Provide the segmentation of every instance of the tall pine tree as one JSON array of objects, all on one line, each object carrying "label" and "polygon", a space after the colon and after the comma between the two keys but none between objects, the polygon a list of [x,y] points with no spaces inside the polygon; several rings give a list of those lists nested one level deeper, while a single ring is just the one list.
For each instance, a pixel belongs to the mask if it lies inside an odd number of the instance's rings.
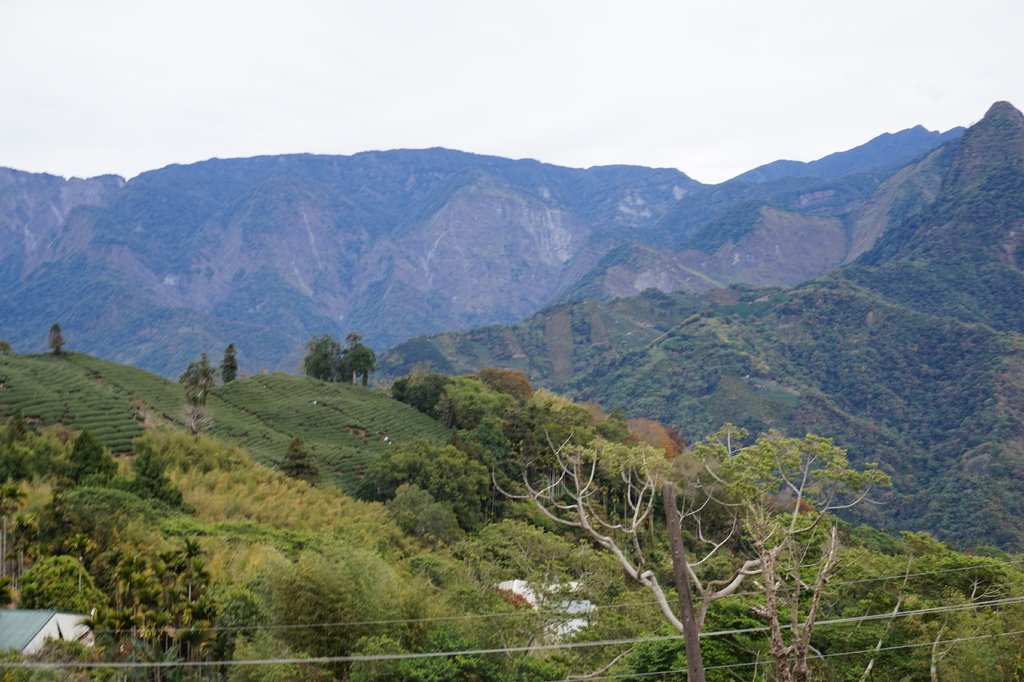
[{"label": "tall pine tree", "polygon": [[287,475],[294,478],[306,481],[311,484],[316,484],[320,477],[315,461],[311,454],[305,450],[302,439],[296,436],[291,442],[281,466],[282,471]]},{"label": "tall pine tree", "polygon": [[224,354],[220,367],[221,379],[224,384],[229,383],[237,378],[238,366],[236,354],[236,350],[233,344],[229,344],[226,348]]}]

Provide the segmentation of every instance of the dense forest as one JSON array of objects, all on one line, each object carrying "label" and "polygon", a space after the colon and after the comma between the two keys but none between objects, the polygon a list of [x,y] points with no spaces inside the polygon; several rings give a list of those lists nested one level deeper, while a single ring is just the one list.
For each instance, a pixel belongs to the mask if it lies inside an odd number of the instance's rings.
[{"label": "dense forest", "polygon": [[[630,419],[535,388],[518,372],[498,369],[455,377],[418,369],[383,389],[276,374],[236,378],[210,389],[211,422],[197,435],[180,409],[188,400],[187,386],[78,354],[0,357],[0,455],[3,598],[15,607],[89,613],[95,647],[55,642],[30,659],[6,655],[4,679],[143,679],[554,680],[589,674],[592,679],[671,679],[688,669],[663,496],[676,497],[705,679],[940,679],[1011,679],[1021,673],[1024,584],[1019,558],[986,546],[965,555],[921,532],[886,533],[844,520],[843,506],[871,506],[892,481],[875,466],[850,463],[844,451],[823,436],[793,438],[724,425],[696,444],[653,421]],[[132,415],[127,424],[101,424],[116,404]],[[358,451],[364,463],[355,469],[337,466]],[[331,429],[349,434],[349,442],[331,445]]]}]

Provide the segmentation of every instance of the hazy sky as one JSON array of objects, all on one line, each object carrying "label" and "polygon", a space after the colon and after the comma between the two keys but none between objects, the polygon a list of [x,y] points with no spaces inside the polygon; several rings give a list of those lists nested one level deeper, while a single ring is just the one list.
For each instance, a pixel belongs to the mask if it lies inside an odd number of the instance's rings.
[{"label": "hazy sky", "polygon": [[993,101],[1005,99],[1024,109],[1024,0],[701,1],[489,0],[382,1],[0,0],[0,166],[79,177],[111,172],[130,177],[144,170],[210,158],[298,152],[348,154],[371,149],[445,147],[580,167],[619,163],[676,167],[702,182],[717,182],[777,158],[810,160],[916,124],[940,130],[977,121]]}]

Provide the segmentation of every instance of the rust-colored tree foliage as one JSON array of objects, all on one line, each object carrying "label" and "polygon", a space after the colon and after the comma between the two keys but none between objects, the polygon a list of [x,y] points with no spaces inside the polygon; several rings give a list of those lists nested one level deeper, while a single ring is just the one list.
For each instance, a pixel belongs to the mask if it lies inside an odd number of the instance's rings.
[{"label": "rust-colored tree foliage", "polygon": [[493,368],[484,368],[477,374],[480,381],[495,391],[512,396],[521,402],[525,402],[532,394],[534,390],[526,376],[521,372],[513,370]]},{"label": "rust-colored tree foliage", "polygon": [[628,421],[629,434],[636,443],[645,443],[653,447],[664,450],[668,459],[674,459],[685,446],[685,442],[682,436],[675,430],[649,419],[634,418]]}]

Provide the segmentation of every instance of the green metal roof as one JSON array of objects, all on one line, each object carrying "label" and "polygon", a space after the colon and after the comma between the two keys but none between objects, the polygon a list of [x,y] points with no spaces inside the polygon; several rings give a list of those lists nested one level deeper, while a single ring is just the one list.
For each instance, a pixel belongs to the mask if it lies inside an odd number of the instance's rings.
[{"label": "green metal roof", "polygon": [[20,652],[24,649],[57,612],[50,610],[14,610],[0,609],[0,651],[7,651],[13,649]]}]

